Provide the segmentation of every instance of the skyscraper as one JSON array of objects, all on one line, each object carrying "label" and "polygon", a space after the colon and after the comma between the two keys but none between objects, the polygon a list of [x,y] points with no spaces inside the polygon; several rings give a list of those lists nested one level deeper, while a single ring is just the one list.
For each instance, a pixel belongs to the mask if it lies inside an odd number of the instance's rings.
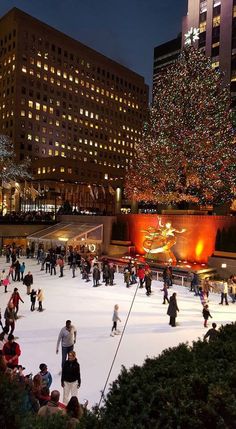
[{"label": "skyscraper", "polygon": [[199,28],[200,32],[199,39],[197,44],[199,48],[203,50],[208,57],[212,59],[212,67],[221,69],[225,74],[225,82],[231,85],[231,92],[233,107],[236,103],[236,0],[188,0],[188,14],[183,18],[182,37],[182,44],[184,44],[184,35],[192,28]]},{"label": "skyscraper", "polygon": [[0,133],[8,135],[14,143],[17,160],[21,161],[27,157],[31,159],[34,188],[44,195],[47,208],[53,204],[55,195],[68,200],[75,206],[104,208],[104,202],[110,189],[122,186],[124,176],[132,160],[135,144],[141,137],[142,126],[148,104],[148,88],[145,84],[144,78],[132,71],[16,8],[14,8],[1,18],[0,23]]}]

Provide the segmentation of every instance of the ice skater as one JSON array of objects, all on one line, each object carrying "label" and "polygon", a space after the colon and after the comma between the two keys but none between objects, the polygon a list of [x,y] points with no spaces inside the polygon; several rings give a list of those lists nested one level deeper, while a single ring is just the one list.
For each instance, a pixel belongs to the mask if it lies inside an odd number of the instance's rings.
[{"label": "ice skater", "polygon": [[165,304],[167,300],[168,304],[169,303],[168,294],[168,287],[166,283],[164,283],[163,289],[160,290],[163,291],[163,304]]},{"label": "ice skater", "polygon": [[114,307],[113,317],[112,318],[113,324],[110,336],[112,336],[120,334],[120,332],[121,331],[117,330],[117,323],[118,321],[121,322],[121,319],[120,319],[118,314],[119,306],[116,304]]},{"label": "ice skater", "polygon": [[203,314],[204,322],[204,327],[207,327],[207,323],[210,316],[211,319],[212,317],[209,310],[208,305],[204,305],[202,313]]},{"label": "ice skater", "polygon": [[40,312],[44,311],[43,310],[42,303],[44,299],[43,289],[42,291],[42,289],[38,289],[37,297],[38,303],[39,305],[37,310]]}]

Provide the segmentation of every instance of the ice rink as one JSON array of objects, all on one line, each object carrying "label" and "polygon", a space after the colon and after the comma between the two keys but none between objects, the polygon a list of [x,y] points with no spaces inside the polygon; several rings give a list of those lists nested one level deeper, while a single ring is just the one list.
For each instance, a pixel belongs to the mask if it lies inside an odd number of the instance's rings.
[{"label": "ice rink", "polygon": [[[95,289],[92,281],[86,283],[78,270],[74,279],[67,265],[65,269],[65,274],[63,278],[59,278],[59,268],[56,276],[51,276],[40,270],[40,266],[35,259],[27,259],[21,258],[20,262],[26,261],[26,274],[30,269],[34,277],[34,289],[43,288],[45,297],[43,304],[45,310],[41,313],[37,311],[30,312],[30,300],[26,293],[26,287],[20,282],[11,282],[8,294],[4,293],[4,287],[0,287],[0,306],[3,314],[14,287],[18,288],[24,303],[20,303],[19,318],[16,323],[15,336],[19,337],[16,341],[20,344],[21,352],[20,363],[26,367],[25,374],[39,372],[39,363],[46,363],[53,378],[52,388],[62,390],[60,386],[61,352],[56,355],[56,344],[58,335],[66,320],[70,319],[77,329],[77,341],[75,349],[81,368],[81,377],[82,381],[79,396],[80,401],[88,399],[90,408],[99,401],[119,340],[121,336],[110,337],[114,304],[119,304],[119,315],[122,321],[118,328],[122,330],[136,289],[136,285],[126,288],[121,274],[115,274],[115,286],[107,286],[103,284]],[[186,287],[174,285],[169,291],[169,295],[177,291],[177,302],[180,310],[177,320],[178,326],[174,328],[169,326],[169,318],[166,313],[167,305],[162,305],[162,283],[153,280],[152,288],[153,292],[149,298],[145,294],[145,289],[138,289],[132,310],[110,378],[109,383],[115,380],[120,371],[122,365],[129,369],[133,364],[141,365],[146,357],[155,357],[165,348],[177,345],[181,342],[191,342],[199,337],[202,338],[207,329],[203,327],[202,307],[199,297],[195,297]],[[217,325],[229,323],[235,320],[236,303],[228,306],[219,305],[220,299],[219,295],[210,294],[209,308],[213,317],[209,322],[209,326],[214,321]],[[2,256],[0,260],[0,269],[8,269],[9,265]]]}]

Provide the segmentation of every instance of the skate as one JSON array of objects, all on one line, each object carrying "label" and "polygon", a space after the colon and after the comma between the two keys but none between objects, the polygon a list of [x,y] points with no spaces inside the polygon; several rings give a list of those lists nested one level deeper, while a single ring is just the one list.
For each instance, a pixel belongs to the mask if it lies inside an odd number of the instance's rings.
[{"label": "skate", "polygon": [[111,337],[114,337],[115,334],[112,332],[110,334]]},{"label": "skate", "polygon": [[115,333],[115,335],[120,335],[121,332],[118,330],[116,330]]}]

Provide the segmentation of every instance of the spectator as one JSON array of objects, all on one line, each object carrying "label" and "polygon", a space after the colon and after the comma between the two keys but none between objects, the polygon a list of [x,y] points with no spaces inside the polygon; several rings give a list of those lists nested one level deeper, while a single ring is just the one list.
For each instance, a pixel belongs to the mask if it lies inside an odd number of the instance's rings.
[{"label": "spectator", "polygon": [[67,428],[68,429],[76,429],[77,426],[80,420],[84,413],[84,409],[85,409],[87,405],[87,401],[84,406],[84,407],[81,405],[80,404],[77,397],[76,396],[72,396],[66,407],[66,411],[67,415],[69,418],[69,422]]},{"label": "spectator", "polygon": [[41,363],[39,366],[40,371],[39,373],[42,379],[42,387],[46,386],[49,389],[52,383],[52,377],[50,372],[48,371],[47,366],[45,363]]},{"label": "spectator", "polygon": [[51,393],[50,399],[47,404],[41,407],[38,412],[38,415],[42,417],[47,417],[55,414],[60,413],[64,414],[65,413],[61,407],[60,409],[59,397],[60,399],[60,392],[56,390],[53,390]]},{"label": "spectator", "polygon": [[204,335],[204,339],[205,341],[208,337],[209,338],[209,342],[216,340],[218,336],[218,331],[216,329],[217,326],[216,323],[212,323],[212,328],[208,330],[206,334]]},{"label": "spectator", "polygon": [[18,365],[19,356],[21,355],[21,352],[19,344],[14,341],[14,335],[10,334],[8,336],[8,341],[4,344],[2,353],[4,357],[8,367],[13,369],[14,368]]}]

